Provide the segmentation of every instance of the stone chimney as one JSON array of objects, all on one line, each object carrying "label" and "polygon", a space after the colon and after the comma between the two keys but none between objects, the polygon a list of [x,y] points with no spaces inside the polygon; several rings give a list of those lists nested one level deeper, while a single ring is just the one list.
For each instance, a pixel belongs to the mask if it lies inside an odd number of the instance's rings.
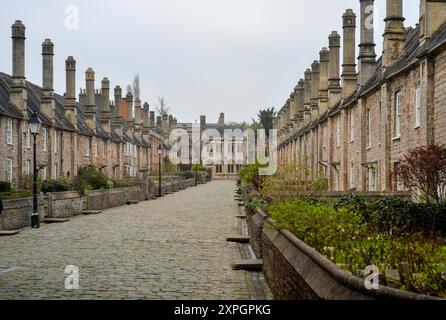
[{"label": "stone chimney", "polygon": [[110,127],[110,120],[111,116],[110,111],[110,82],[108,78],[104,78],[101,83],[102,99],[101,121],[101,124],[104,130],[108,133],[110,133],[111,128]]},{"label": "stone chimney", "polygon": [[403,0],[386,0],[386,9],[387,11],[385,21],[386,23],[384,35],[383,54],[383,65],[386,69],[391,66],[402,56],[404,52],[405,42],[405,32],[403,12]]},{"label": "stone chimney", "polygon": [[114,102],[115,106],[114,111],[113,120],[112,122],[113,128],[117,134],[122,135],[123,131],[122,130],[122,90],[121,88],[118,84],[114,89]]},{"label": "stone chimney", "polygon": [[72,56],[69,56],[65,62],[66,76],[66,91],[64,99],[64,115],[76,129],[78,124],[77,119],[76,94],[76,62]]},{"label": "stone chimney", "polygon": [[360,0],[361,9],[361,28],[359,50],[359,85],[364,86],[372,77],[376,70],[376,58],[374,36],[374,4],[375,0]]},{"label": "stone chimney", "polygon": [[201,130],[207,129],[206,128],[206,117],[205,115],[201,115],[200,118],[200,126]]},{"label": "stone chimney", "polygon": [[221,126],[221,127],[225,125],[225,115],[224,113],[220,113],[219,119],[218,122],[219,126]]},{"label": "stone chimney", "polygon": [[10,96],[10,102],[14,105],[21,111],[23,116],[27,117],[27,94],[25,76],[25,52],[26,28],[20,20],[16,20],[12,27],[12,36],[13,58],[12,82]]},{"label": "stone chimney", "polygon": [[85,120],[88,127],[94,131],[96,130],[96,117],[95,94],[95,90],[94,86],[95,78],[95,73],[92,68],[88,68],[85,73],[86,87],[86,97],[84,105],[85,105]]},{"label": "stone chimney", "polygon": [[328,88],[329,66],[329,51],[325,46],[320,52],[320,64],[319,87],[319,113],[322,115],[327,111],[328,107]]},{"label": "stone chimney", "polygon": [[426,41],[432,37],[433,33],[437,31],[440,26],[446,21],[446,0],[421,0],[420,3],[420,45],[423,45]]},{"label": "stone chimney", "polygon": [[149,113],[150,107],[148,103],[146,101],[143,106],[143,130],[144,132],[148,132],[148,128],[150,128],[150,118]]},{"label": "stone chimney", "polygon": [[161,116],[157,116],[156,121],[157,119],[156,123],[157,129],[158,127],[161,131],[162,129],[162,118]]},{"label": "stone chimney", "polygon": [[149,124],[151,128],[154,128],[155,126],[155,113],[154,111],[150,111],[150,117]]},{"label": "stone chimney", "polygon": [[50,39],[46,39],[42,44],[42,83],[43,93],[42,102],[41,106],[43,114],[52,121],[56,120],[55,119],[55,104],[53,94],[54,90],[53,85],[53,75],[54,71],[53,64],[54,50],[54,46]]},{"label": "stone chimney", "polygon": [[320,75],[320,65],[319,61],[315,60],[312,65],[311,84],[311,116],[313,120],[317,118],[319,116],[319,112],[318,99],[319,95]]},{"label": "stone chimney", "polygon": [[329,64],[329,81],[328,90],[329,100],[328,107],[331,109],[340,99],[342,90],[340,86],[340,80],[339,76],[340,72],[340,38],[339,34],[334,30],[329,37],[329,57],[330,55]]},{"label": "stone chimney", "polygon": [[[311,81],[311,77],[312,73],[310,69],[307,69],[304,74],[304,112],[308,111],[311,116],[311,92],[312,94],[311,86],[312,82]],[[304,120],[305,124],[308,124],[305,122]]]},{"label": "stone chimney", "polygon": [[295,116],[295,118],[297,121],[297,127],[299,130],[302,126],[304,119],[304,80],[300,79],[297,86],[297,90],[295,90],[295,100],[297,112]]},{"label": "stone chimney", "polygon": [[133,95],[129,90],[128,92],[125,99],[126,103],[126,128],[128,132],[133,130],[135,127],[135,121],[133,117]]},{"label": "stone chimney", "polygon": [[138,97],[137,99],[135,99],[134,117],[135,119],[135,134],[139,140],[140,138],[141,140],[142,124],[142,110],[141,101]]},{"label": "stone chimney", "polygon": [[356,69],[356,15],[352,9],[347,9],[343,16],[343,59],[342,86],[342,97],[345,99],[351,96],[357,90],[358,80]]}]

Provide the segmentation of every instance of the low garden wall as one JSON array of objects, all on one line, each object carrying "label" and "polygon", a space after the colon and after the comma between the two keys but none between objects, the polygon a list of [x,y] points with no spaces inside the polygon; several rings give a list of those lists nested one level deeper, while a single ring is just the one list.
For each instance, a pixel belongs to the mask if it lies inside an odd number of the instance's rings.
[{"label": "low garden wall", "polygon": [[[39,213],[42,221],[46,218],[68,218],[82,214],[84,210],[103,210],[114,207],[126,205],[129,201],[142,201],[151,199],[158,194],[158,186],[145,181],[129,187],[104,190],[87,191],[83,197],[77,192],[59,192],[55,193],[39,194]],[[32,198],[22,198],[24,199],[3,200],[3,211],[0,215],[0,230],[15,230],[27,227],[31,225],[32,203]],[[163,183],[163,194],[176,192],[191,187],[195,185],[195,179],[183,180],[184,179],[171,178]]]},{"label": "low garden wall", "polygon": [[[31,216],[33,209],[33,198],[22,198],[24,199],[4,200],[3,203],[3,211],[0,215],[0,230],[14,230],[27,227],[31,225]],[[39,195],[38,201],[40,210],[39,211],[40,218],[43,219],[46,211],[46,202],[43,196]]]},{"label": "low garden wall", "polygon": [[285,300],[374,300],[379,299],[402,300],[414,300],[435,299],[435,298],[382,286],[377,290],[367,290],[363,279],[354,276],[342,270],[314,249],[308,246],[286,230],[277,230],[274,220],[270,219],[258,209],[254,216],[249,216],[247,220],[251,238],[251,244],[258,257],[263,259],[265,277],[276,299]]}]

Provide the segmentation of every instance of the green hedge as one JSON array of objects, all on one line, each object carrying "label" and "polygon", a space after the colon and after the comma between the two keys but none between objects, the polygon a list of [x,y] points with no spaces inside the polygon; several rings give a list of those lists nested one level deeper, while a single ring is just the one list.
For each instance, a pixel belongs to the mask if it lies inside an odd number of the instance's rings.
[{"label": "green hedge", "polygon": [[12,186],[10,182],[8,182],[0,181],[0,193],[2,193],[11,192],[12,190]]}]

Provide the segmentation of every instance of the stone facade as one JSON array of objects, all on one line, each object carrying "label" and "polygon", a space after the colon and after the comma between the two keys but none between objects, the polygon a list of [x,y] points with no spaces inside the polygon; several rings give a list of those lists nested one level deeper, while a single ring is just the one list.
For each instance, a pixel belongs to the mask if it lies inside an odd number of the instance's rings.
[{"label": "stone facade", "polygon": [[[119,85],[114,88],[114,101],[110,101],[110,82],[106,77],[102,80],[100,89],[95,89],[95,74],[93,68],[88,68],[85,77],[85,90],[81,89],[77,100],[75,95],[76,87],[76,62],[72,56],[66,60],[66,93],[62,96],[53,91],[53,67],[54,45],[48,38],[42,44],[42,88],[25,80],[25,27],[21,21],[16,21],[12,26],[13,56],[13,72],[11,76],[0,72],[0,164],[0,181],[10,181],[15,189],[21,189],[24,183],[32,173],[33,155],[32,157],[33,137],[29,132],[28,123],[31,114],[38,113],[42,123],[40,133],[37,137],[37,161],[41,179],[56,179],[60,177],[71,177],[76,175],[80,167],[94,165],[110,178],[119,179],[127,177],[147,177],[152,170],[152,163],[158,163],[158,145],[165,145],[169,134],[150,120],[150,109],[147,103],[141,106],[141,101],[128,93],[124,98]],[[170,126],[177,120],[170,116]]]},{"label": "stone facade", "polygon": [[[342,44],[344,51],[342,69],[342,88],[337,87],[340,76],[340,63],[336,33],[332,33],[329,38],[329,76],[327,88],[326,70],[316,75],[305,72],[305,83],[309,93],[314,85],[318,85],[319,95],[311,107],[298,99],[295,106],[288,100],[275,119],[274,126],[279,132],[279,160],[281,164],[292,163],[304,158],[311,167],[327,177],[330,191],[399,191],[402,187],[393,174],[395,167],[408,150],[433,143],[446,144],[446,27],[446,1],[420,0],[420,26],[404,28],[402,13],[402,0],[387,0],[387,14],[383,56],[376,61],[373,27],[368,18],[373,10],[374,0],[361,0],[360,28],[361,32],[357,72],[354,57],[356,16],[350,8],[343,16],[343,27]],[[323,48],[320,54],[321,71],[327,56],[327,49]],[[290,96],[296,96],[296,89]]]}]

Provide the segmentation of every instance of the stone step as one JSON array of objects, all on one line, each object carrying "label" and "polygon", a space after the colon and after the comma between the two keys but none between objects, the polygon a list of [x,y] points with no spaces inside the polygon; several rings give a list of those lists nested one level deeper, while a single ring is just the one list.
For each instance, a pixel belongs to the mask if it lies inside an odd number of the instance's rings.
[{"label": "stone step", "polygon": [[83,214],[86,215],[94,215],[99,214],[103,212],[102,210],[87,210],[83,211]]},{"label": "stone step", "polygon": [[0,237],[5,236],[13,236],[19,234],[19,231],[17,230],[0,230]]},{"label": "stone step", "polygon": [[235,236],[231,236],[226,238],[226,242],[244,243],[249,243],[250,241],[250,237],[248,236],[241,235],[237,235]]},{"label": "stone step", "polygon": [[44,223],[48,224],[59,223],[63,223],[68,222],[71,220],[64,218],[45,218],[44,221]]},{"label": "stone step", "polygon": [[126,203],[129,205],[134,205],[139,203],[139,201],[137,200],[130,200]]},{"label": "stone step", "polygon": [[236,218],[241,219],[245,219],[248,217],[245,215],[237,215]]},{"label": "stone step", "polygon": [[239,260],[232,264],[232,266],[231,266],[233,270],[255,271],[259,271],[259,272],[263,270],[263,260],[259,259],[248,259],[244,260]]},{"label": "stone step", "polygon": [[240,207],[243,207],[245,205],[243,204],[245,203],[242,202],[238,203],[239,208]]}]

